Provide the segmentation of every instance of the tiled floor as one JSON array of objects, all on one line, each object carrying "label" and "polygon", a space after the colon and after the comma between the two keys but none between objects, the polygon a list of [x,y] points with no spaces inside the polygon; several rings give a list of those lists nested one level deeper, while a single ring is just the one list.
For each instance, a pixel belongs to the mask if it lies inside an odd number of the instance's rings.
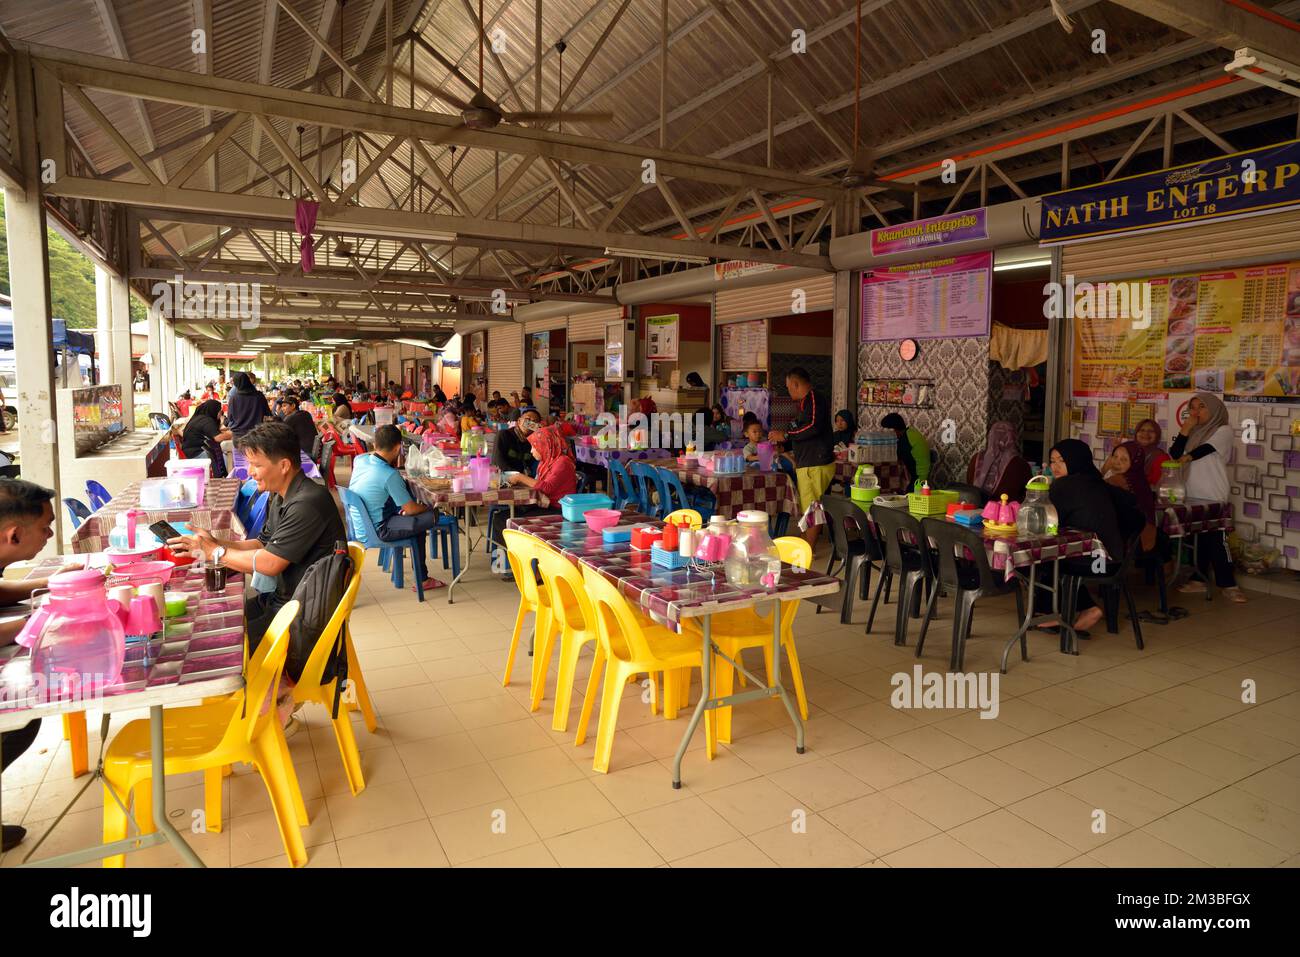
[{"label": "tiled floor", "polygon": [[[352,797],[323,710],[306,711],[310,728],[289,742],[313,823],[304,831],[312,866],[1051,866],[1295,866],[1300,856],[1300,603],[1258,593],[1245,606],[1184,596],[1191,618],[1146,629],[1147,651],[1137,652],[1126,622],[1116,636],[1099,630],[1078,657],[1061,656],[1052,636],[1031,638],[1031,658],[1001,679],[999,716],[989,721],[968,710],[896,710],[890,705],[891,677],[914,666],[915,623],[905,649],[891,644],[892,605],[866,636],[861,604],[852,627],[805,606],[795,627],[812,713],[806,755],[795,754],[792,729],[779,701],[751,703],[735,710],[734,742],[706,763],[701,730],[685,762],[683,789],[670,788],[671,759],[687,720],[653,717],[629,685],[609,775],[591,771],[595,725],[584,747],[551,730],[555,667],[540,712],[527,710],[529,657],[519,654],[509,688],[500,683],[517,603],[513,588],[489,577],[481,553],[454,606],[437,592],[424,604],[394,589],[373,564],[367,566],[352,631],[381,724],[373,735],[354,717],[368,787]],[[190,834],[195,848],[213,866],[286,865],[264,788],[250,768],[227,780],[223,832]],[[4,775],[3,816],[39,832],[76,789],[57,721],[46,721],[39,742]],[[1011,601],[979,605],[966,661],[971,672],[994,671],[1004,638],[1013,630]],[[41,850],[40,856],[94,841],[99,835],[101,793],[93,787]],[[201,801],[199,780],[169,781],[171,818],[187,826]],[[926,640],[925,671],[945,669],[951,618],[945,613]],[[131,863],[174,864],[175,854],[161,846],[131,859]],[[584,651],[572,706],[576,717],[592,656]]]}]

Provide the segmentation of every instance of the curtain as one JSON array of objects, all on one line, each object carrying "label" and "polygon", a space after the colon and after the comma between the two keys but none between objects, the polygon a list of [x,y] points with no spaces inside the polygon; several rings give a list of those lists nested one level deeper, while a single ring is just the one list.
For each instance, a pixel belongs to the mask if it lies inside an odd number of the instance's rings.
[{"label": "curtain", "polygon": [[994,322],[991,331],[989,351],[990,358],[996,361],[1006,369],[1012,371],[1022,368],[1029,368],[1045,362],[1048,357],[1048,330],[1018,329]]}]

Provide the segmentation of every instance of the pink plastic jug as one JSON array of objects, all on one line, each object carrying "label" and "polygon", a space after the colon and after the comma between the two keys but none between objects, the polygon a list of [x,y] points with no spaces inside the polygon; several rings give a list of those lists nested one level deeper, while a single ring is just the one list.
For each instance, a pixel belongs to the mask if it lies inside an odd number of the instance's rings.
[{"label": "pink plastic jug", "polygon": [[65,572],[51,577],[49,598],[19,635],[19,643],[31,646],[31,667],[33,678],[44,682],[46,693],[52,697],[96,695],[119,680],[124,658],[124,631],[117,603],[106,596],[104,575],[99,570]]},{"label": "pink plastic jug", "polygon": [[757,452],[759,468],[764,471],[771,471],[774,457],[774,447],[772,443],[768,442],[761,442],[757,444]]},{"label": "pink plastic jug", "polygon": [[479,455],[471,459],[469,465],[471,478],[474,491],[482,492],[487,490],[490,478],[490,472],[491,466],[488,457]]}]

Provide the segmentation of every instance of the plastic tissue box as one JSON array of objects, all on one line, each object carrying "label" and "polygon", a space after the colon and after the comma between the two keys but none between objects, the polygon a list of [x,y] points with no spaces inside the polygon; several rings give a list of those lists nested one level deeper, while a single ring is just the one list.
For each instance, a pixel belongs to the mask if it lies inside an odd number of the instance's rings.
[{"label": "plastic tissue box", "polygon": [[140,488],[140,507],[147,510],[159,510],[177,507],[193,507],[197,501],[197,481],[193,478],[176,478],[172,479],[150,478],[143,481]]},{"label": "plastic tissue box", "polygon": [[585,513],[592,509],[610,509],[613,503],[609,496],[598,493],[569,494],[560,499],[561,513],[565,521],[574,522],[583,521]]},{"label": "plastic tissue box", "polygon": [[665,549],[657,542],[651,546],[651,559],[653,564],[670,569],[677,569],[687,566],[691,557],[680,554],[678,551]]},{"label": "plastic tissue box", "polygon": [[630,539],[633,548],[641,550],[648,549],[662,538],[662,532],[658,527],[642,525],[632,527]]}]

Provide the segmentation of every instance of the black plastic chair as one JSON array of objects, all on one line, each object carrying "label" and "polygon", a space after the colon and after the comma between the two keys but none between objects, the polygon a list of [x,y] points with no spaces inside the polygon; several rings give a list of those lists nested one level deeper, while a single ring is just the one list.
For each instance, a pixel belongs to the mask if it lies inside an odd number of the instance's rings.
[{"label": "black plastic chair", "polygon": [[1140,547],[1140,533],[1131,537],[1125,544],[1125,554],[1123,560],[1113,565],[1109,573],[1102,575],[1084,574],[1068,571],[1063,572],[1063,611],[1064,621],[1073,622],[1076,616],[1079,593],[1084,585],[1093,585],[1108,593],[1114,593],[1116,600],[1112,602],[1103,597],[1108,632],[1114,634],[1118,632],[1118,598],[1125,599],[1138,650],[1145,650],[1138,612],[1128,584],[1128,578],[1134,566]]},{"label": "black plastic chair", "polygon": [[933,572],[929,550],[923,535],[920,521],[905,509],[873,504],[870,513],[872,521],[876,526],[884,554],[884,563],[877,586],[866,628],[869,634],[873,624],[882,589],[888,589],[896,577],[898,583],[896,623],[894,640],[896,645],[906,645],[908,614],[920,618],[921,586],[925,584],[927,591],[933,588]]},{"label": "black plastic chair", "polygon": [[0,477],[7,478],[21,478],[21,470],[19,464],[10,464],[0,466]]},{"label": "black plastic chair", "polygon": [[[857,504],[844,495],[826,494],[821,500],[833,546],[827,573],[831,574],[832,567],[844,570],[844,584],[841,602],[841,623],[851,624],[855,597],[865,601],[870,597],[871,570],[876,567],[873,563],[883,560],[883,550],[873,527]],[[821,611],[823,606],[819,605],[817,611]]]},{"label": "black plastic chair", "polygon": [[956,492],[958,502],[980,506],[984,506],[989,501],[989,495],[981,488],[964,483],[950,483],[946,486],[946,490]]},{"label": "black plastic chair", "polygon": [[[965,644],[970,634],[975,603],[982,598],[1002,595],[1014,591],[1017,602],[1018,621],[1024,620],[1024,597],[1018,580],[1007,581],[990,567],[983,534],[946,519],[927,518],[920,522],[922,533],[935,549],[938,582],[954,594],[953,627],[949,671],[961,671],[964,665]],[[916,656],[921,657],[924,642],[940,590],[934,587],[930,596],[917,645]],[[1022,633],[1021,640],[1022,658],[1027,659],[1027,641]]]}]

